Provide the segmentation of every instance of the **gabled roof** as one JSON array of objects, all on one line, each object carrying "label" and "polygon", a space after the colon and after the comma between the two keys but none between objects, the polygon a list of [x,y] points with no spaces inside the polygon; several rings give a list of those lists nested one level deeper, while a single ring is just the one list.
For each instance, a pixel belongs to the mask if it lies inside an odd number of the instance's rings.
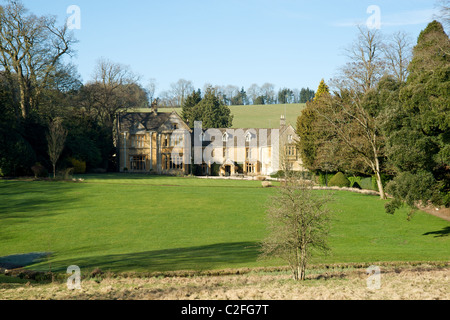
[{"label": "gabled roof", "polygon": [[184,123],[180,116],[174,111],[170,113],[166,112],[150,112],[146,113],[140,112],[129,112],[119,113],[118,118],[119,128],[120,132],[128,132],[151,131],[158,131],[163,125],[169,121],[171,117],[176,116],[180,122]]}]

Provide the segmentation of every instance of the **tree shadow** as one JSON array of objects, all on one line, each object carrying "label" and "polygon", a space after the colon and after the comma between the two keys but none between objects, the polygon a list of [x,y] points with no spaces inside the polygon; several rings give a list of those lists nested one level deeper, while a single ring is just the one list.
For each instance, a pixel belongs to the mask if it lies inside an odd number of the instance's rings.
[{"label": "tree shadow", "polygon": [[448,227],[445,227],[441,230],[430,232],[425,233],[422,235],[436,235],[433,237],[445,237],[449,235],[450,233],[450,226],[446,226]]},{"label": "tree shadow", "polygon": [[0,239],[8,239],[8,235],[3,232],[2,227],[8,228],[14,225],[25,223],[30,223],[30,219],[33,219],[33,223],[39,223],[38,219],[53,216],[64,213],[68,206],[77,200],[77,196],[67,194],[74,189],[76,184],[69,182],[41,182],[5,181],[0,184]]},{"label": "tree shadow", "polygon": [[211,269],[229,267],[233,265],[239,265],[256,261],[259,254],[259,244],[256,242],[239,242],[237,243],[223,243],[210,245],[171,249],[150,251],[134,253],[98,256],[69,259],[62,261],[53,261],[53,269],[57,272],[63,272],[70,265],[76,265],[83,269],[92,269],[99,268],[104,271],[108,270],[118,272],[136,271],[147,272],[188,270],[209,270]]},{"label": "tree shadow", "polygon": [[52,254],[45,252],[40,253],[36,252],[34,253],[22,254],[0,257],[0,268],[11,269],[21,268],[40,262]]}]

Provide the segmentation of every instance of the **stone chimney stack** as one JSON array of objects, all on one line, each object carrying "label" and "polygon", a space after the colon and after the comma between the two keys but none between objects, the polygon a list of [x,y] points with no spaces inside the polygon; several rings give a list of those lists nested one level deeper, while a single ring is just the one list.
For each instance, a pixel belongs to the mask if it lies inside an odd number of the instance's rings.
[{"label": "stone chimney stack", "polygon": [[152,111],[157,114],[158,112],[158,99],[156,99],[152,102],[151,107]]},{"label": "stone chimney stack", "polygon": [[280,130],[283,130],[286,126],[286,120],[284,115],[281,115],[280,122]]}]

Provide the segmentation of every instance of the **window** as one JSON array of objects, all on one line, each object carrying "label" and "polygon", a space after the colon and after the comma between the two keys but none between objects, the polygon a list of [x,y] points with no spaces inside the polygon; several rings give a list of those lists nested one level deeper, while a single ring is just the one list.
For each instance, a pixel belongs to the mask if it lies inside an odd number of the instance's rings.
[{"label": "window", "polygon": [[137,156],[132,156],[130,159],[130,167],[132,171],[145,171],[146,169],[146,156],[144,155],[139,155]]},{"label": "window", "polygon": [[182,155],[178,155],[173,157],[170,155],[169,158],[169,168],[175,170],[179,170],[183,169],[183,157]]},{"label": "window", "polygon": [[296,147],[294,146],[286,146],[286,156],[293,157],[297,156],[296,155]]},{"label": "window", "polygon": [[246,167],[247,173],[255,173],[255,165],[251,163],[246,163]]},{"label": "window", "polygon": [[183,135],[181,134],[172,134],[170,137],[170,146],[181,146],[183,141]]},{"label": "window", "polygon": [[131,147],[134,148],[144,148],[145,136],[143,135],[134,135],[132,136],[131,137]]},{"label": "window", "polygon": [[246,142],[251,142],[252,136],[252,135],[249,131],[246,135]]}]

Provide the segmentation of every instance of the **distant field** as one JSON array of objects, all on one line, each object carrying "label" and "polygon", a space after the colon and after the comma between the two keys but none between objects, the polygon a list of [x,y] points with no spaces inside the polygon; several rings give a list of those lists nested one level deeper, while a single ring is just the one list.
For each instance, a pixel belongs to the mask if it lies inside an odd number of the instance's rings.
[{"label": "distant field", "polygon": [[[109,174],[105,175],[84,175],[84,183],[60,182],[7,181],[0,179],[0,257],[22,254],[52,252],[51,258],[32,267],[45,271],[51,267],[53,271],[64,271],[70,265],[77,265],[84,271],[98,267],[103,270],[126,271],[210,270],[215,269],[269,266],[279,262],[258,261],[258,244],[266,234],[265,215],[265,205],[268,197],[276,192],[277,188],[262,188],[259,181],[212,180],[125,174]],[[334,214],[330,238],[331,252],[327,257],[315,256],[312,263],[375,263],[379,261],[450,261],[448,230],[450,226],[449,222],[419,211],[410,222],[406,221],[406,210],[401,210],[395,216],[384,213],[384,202],[377,197],[342,191],[338,191],[334,202],[330,204]]]},{"label": "distant field", "polygon": [[[306,104],[278,104],[276,105],[261,105],[239,106],[230,106],[231,111],[234,116],[233,124],[232,128],[279,128],[281,115],[285,115],[287,124],[291,124],[295,127],[297,118]],[[159,111],[164,112],[168,112],[175,111],[181,115],[181,108],[160,108]],[[142,112],[149,111],[149,109],[138,109]]]}]

